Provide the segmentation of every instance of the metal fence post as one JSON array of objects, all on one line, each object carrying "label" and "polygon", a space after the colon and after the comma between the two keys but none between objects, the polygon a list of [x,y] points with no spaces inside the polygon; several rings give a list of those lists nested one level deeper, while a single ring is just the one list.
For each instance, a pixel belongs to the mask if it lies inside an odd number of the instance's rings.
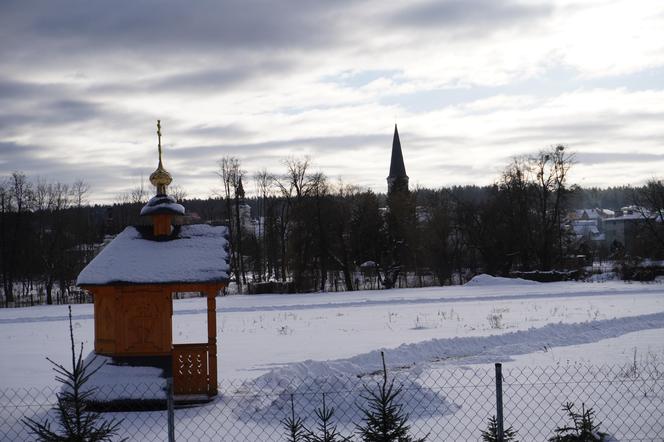
[{"label": "metal fence post", "polygon": [[497,432],[497,438],[498,442],[504,442],[503,402],[502,381],[502,363],[495,363],[495,371],[496,393],[496,410]]},{"label": "metal fence post", "polygon": [[168,434],[168,442],[175,442],[174,421],[174,410],[173,387],[173,381],[172,377],[167,377],[167,396]]}]

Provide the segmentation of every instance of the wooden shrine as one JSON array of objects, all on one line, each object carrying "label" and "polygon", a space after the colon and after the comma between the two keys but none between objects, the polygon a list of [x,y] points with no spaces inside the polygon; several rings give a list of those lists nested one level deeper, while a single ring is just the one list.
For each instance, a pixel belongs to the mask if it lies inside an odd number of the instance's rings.
[{"label": "wooden shrine", "polygon": [[[186,210],[172,197],[167,195],[167,187],[173,179],[162,166],[160,125],[158,121],[159,149],[159,165],[150,178],[158,193],[141,209],[141,215],[151,218],[150,225],[127,227],[86,266],[78,277],[77,284],[92,293],[94,298],[94,350],[96,354],[109,356],[123,364],[159,366],[164,369],[164,378],[172,374],[175,396],[205,400],[217,395],[217,370],[216,295],[227,285],[229,273],[227,231],[226,227],[203,224],[182,225],[179,221]],[[172,337],[173,294],[180,292],[201,292],[207,296],[207,342],[174,345]]]}]

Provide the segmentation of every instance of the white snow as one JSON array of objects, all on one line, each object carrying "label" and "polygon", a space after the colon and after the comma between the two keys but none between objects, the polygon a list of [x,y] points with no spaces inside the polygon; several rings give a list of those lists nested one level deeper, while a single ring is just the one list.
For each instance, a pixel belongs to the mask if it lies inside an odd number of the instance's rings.
[{"label": "white snow", "polygon": [[[220,379],[251,379],[267,373],[274,369],[310,359],[315,361],[344,360],[382,348],[395,350],[403,344],[435,342],[447,352],[461,342],[467,346],[470,338],[481,338],[486,345],[499,335],[507,335],[516,343],[524,335],[511,332],[541,330],[538,340],[554,339],[570,324],[591,324],[591,338],[571,336],[569,343],[582,345],[636,331],[632,322],[618,323],[613,318],[633,318],[633,322],[647,324],[636,334],[661,326],[645,320],[651,315],[664,312],[664,286],[660,284],[627,284],[617,280],[603,283],[585,283],[565,282],[544,284],[447,287],[293,295],[265,295],[218,297],[217,323],[219,342],[218,362]],[[67,306],[38,307],[0,310],[0,348],[12,358],[0,358],[0,387],[54,384],[50,366],[44,359],[67,360],[68,347]],[[179,343],[207,341],[205,298],[174,300],[173,341]],[[93,343],[93,307],[89,305],[73,305],[75,336],[91,351]],[[504,359],[527,352],[538,352],[536,347],[523,348],[527,343],[519,342],[520,347],[504,346],[490,354],[485,359]],[[588,352],[584,359],[600,363],[612,361]],[[482,354],[467,347],[466,356],[477,361]],[[656,340],[650,337],[642,341],[643,351]],[[434,358],[434,353],[421,353],[421,361]],[[555,347],[562,344],[561,340],[546,345]]]},{"label": "white snow", "polygon": [[[219,339],[218,366],[221,385],[234,384],[242,395],[226,396],[214,403],[190,412],[176,411],[183,428],[214,414],[228,432],[242,427],[239,422],[280,430],[276,419],[281,416],[290,392],[312,392],[341,383],[354,392],[380,367],[379,349],[384,349],[391,372],[407,385],[407,394],[426,399],[438,413],[451,416],[460,411],[465,416],[463,398],[436,393],[434,380],[451,373],[490,376],[493,362],[503,361],[505,369],[564,364],[630,364],[634,358],[664,361],[664,286],[660,284],[624,283],[616,280],[600,283],[539,283],[483,276],[476,283],[464,286],[317,294],[231,296],[218,298],[217,331]],[[0,350],[12,357],[0,359],[0,388],[17,388],[27,386],[58,386],[45,356],[64,362],[69,358],[66,306],[42,307],[0,310]],[[206,305],[204,297],[174,301],[173,338],[175,342],[206,342]],[[73,309],[76,340],[93,349],[93,306],[76,304]],[[470,428],[479,428],[486,416],[471,414],[463,418]],[[301,404],[303,415],[320,405],[315,394]],[[357,396],[338,397],[340,406],[352,405]],[[146,428],[149,436],[163,433],[163,425]],[[275,396],[253,396],[251,392],[276,391]],[[140,383],[140,372],[135,381]]]},{"label": "white snow", "polygon": [[535,285],[540,284],[539,282],[521,279],[522,278],[515,278],[495,277],[491,275],[485,274],[481,274],[475,276],[469,281],[464,285],[471,286],[488,286],[511,285]]},{"label": "white snow", "polygon": [[185,211],[185,207],[177,203],[163,203],[153,206],[146,205],[141,209],[140,214],[142,216],[150,215],[158,213],[171,213],[180,215],[184,215]]},{"label": "white snow", "polygon": [[150,400],[166,398],[165,390],[166,384],[162,369],[154,367],[119,365],[109,357],[90,352],[85,359],[85,363],[89,364],[88,373],[96,371],[85,386],[93,390],[92,399],[107,402],[115,400],[134,399]]},{"label": "white snow", "polygon": [[181,282],[203,282],[224,281],[228,279],[228,275],[226,227],[197,224],[195,225],[183,225],[177,238],[165,241],[159,241],[144,239],[135,227],[128,227],[97,255],[80,273],[77,280],[77,285],[96,285],[114,283],[158,283]]},{"label": "white snow", "polygon": [[166,195],[158,195],[151,198],[145,206],[140,210],[140,215],[143,216],[159,213],[171,213],[177,215],[185,215],[185,207],[179,204],[174,197]]}]

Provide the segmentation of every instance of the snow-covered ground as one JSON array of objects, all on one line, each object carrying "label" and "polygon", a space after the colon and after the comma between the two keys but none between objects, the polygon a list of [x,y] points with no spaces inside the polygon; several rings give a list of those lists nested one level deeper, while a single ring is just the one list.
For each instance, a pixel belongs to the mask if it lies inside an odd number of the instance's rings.
[{"label": "snow-covered ground", "polygon": [[[403,344],[421,343],[410,357],[413,363],[431,359],[434,355],[424,356],[422,350],[435,344],[443,347],[444,354],[437,354],[438,363],[455,363],[505,361],[516,355],[521,364],[531,359],[539,364],[570,360],[581,360],[594,363],[618,363],[629,361],[634,351],[664,353],[664,284],[629,284],[617,281],[602,283],[537,283],[518,281],[514,284],[487,280],[466,286],[293,295],[230,296],[218,298],[219,379],[241,379],[254,378],[276,368],[307,360],[321,361],[345,359],[386,348],[389,360],[397,357],[394,349]],[[6,357],[0,358],[0,387],[54,385],[53,374],[45,356],[60,362],[68,359],[67,306],[41,306],[28,308],[0,310],[0,348]],[[175,343],[206,342],[206,306],[204,298],[174,300],[173,337]],[[73,305],[75,336],[90,351],[93,346],[93,305]],[[621,336],[631,332],[636,338],[612,343],[608,352],[604,340]],[[507,348],[499,348],[492,344],[495,335],[506,335]],[[564,325],[578,322],[587,332],[581,333]],[[458,347],[459,352],[452,361],[445,361],[445,355]],[[492,350],[480,351],[485,342]],[[578,345],[583,345],[584,351],[576,351]],[[477,359],[481,352],[487,357]]]},{"label": "snow-covered ground", "polygon": [[[443,368],[489,370],[493,362],[503,362],[506,369],[557,364],[628,364],[636,357],[664,361],[664,284],[632,284],[615,281],[600,283],[538,283],[481,277],[466,286],[296,295],[231,296],[218,299],[217,330],[219,341],[218,363],[220,382],[252,381],[256,385],[277,385],[281,382],[323,376],[361,377],[378,369],[380,362],[379,349],[385,349],[388,364],[403,372],[432,373]],[[69,357],[66,305],[0,310],[0,349],[6,357],[0,358],[0,388],[56,385],[51,368],[43,357],[65,362]],[[173,337],[175,343],[206,342],[206,308],[204,298],[174,300]],[[92,305],[74,305],[73,310],[76,339],[83,342],[89,351],[93,345]]]}]

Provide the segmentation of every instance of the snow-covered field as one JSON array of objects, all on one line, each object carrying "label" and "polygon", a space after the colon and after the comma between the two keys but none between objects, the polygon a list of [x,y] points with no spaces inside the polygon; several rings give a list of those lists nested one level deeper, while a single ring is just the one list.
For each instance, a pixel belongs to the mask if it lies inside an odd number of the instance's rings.
[{"label": "snow-covered field", "polygon": [[[481,277],[462,287],[453,287],[290,295],[231,296],[218,299],[219,375],[221,382],[244,380],[276,386],[280,381],[325,376],[363,376],[380,368],[379,349],[385,349],[388,364],[403,372],[433,373],[444,368],[488,370],[494,362],[503,362],[506,369],[513,368],[576,363],[626,365],[636,357],[662,362],[664,358],[664,284],[631,284],[615,281],[600,283],[538,283]],[[0,309],[0,388],[56,385],[45,355],[57,361],[67,361],[68,357],[67,306]],[[174,300],[174,343],[206,342],[205,299]],[[73,310],[76,339],[83,342],[89,351],[93,345],[92,305],[74,305]]]}]

